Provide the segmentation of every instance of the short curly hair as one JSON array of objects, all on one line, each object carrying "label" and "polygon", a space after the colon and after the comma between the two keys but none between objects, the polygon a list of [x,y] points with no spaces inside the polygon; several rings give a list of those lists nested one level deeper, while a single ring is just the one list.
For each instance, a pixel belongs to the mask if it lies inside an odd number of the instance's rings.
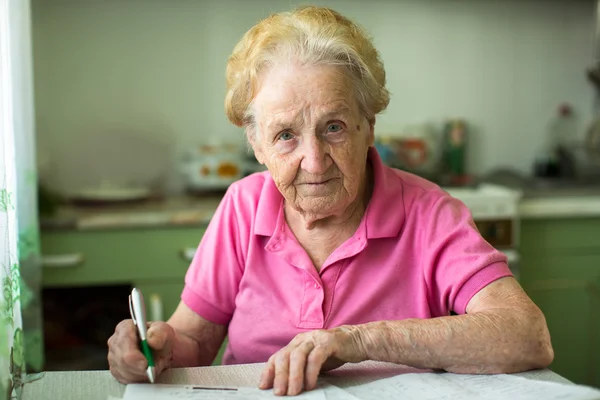
[{"label": "short curly hair", "polygon": [[258,82],[261,72],[279,63],[293,61],[306,65],[337,65],[345,68],[355,89],[360,108],[368,120],[372,122],[375,116],[386,108],[389,103],[390,94],[385,86],[386,80],[385,70],[379,54],[366,31],[360,26],[333,10],[325,7],[303,6],[292,11],[273,14],[262,20],[248,31],[237,44],[228,60],[226,71],[227,92],[225,102],[225,109],[228,119],[237,126],[244,127],[254,126],[254,115],[251,105],[259,89]]}]

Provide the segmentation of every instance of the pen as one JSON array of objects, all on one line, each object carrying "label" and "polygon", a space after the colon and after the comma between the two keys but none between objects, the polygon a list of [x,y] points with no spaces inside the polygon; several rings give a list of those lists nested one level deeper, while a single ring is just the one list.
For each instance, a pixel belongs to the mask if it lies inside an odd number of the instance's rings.
[{"label": "pen", "polygon": [[141,343],[141,349],[148,362],[147,375],[151,383],[154,383],[155,377],[155,366],[151,350],[147,342],[147,326],[145,305],[142,293],[139,289],[133,288],[131,295],[129,297],[129,303],[130,313],[134,324],[137,328]]}]

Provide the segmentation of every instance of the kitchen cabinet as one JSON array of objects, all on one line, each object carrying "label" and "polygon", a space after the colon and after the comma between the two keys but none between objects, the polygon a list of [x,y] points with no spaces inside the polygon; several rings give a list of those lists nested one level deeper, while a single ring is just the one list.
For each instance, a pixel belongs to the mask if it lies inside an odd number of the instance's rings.
[{"label": "kitchen cabinet", "polygon": [[178,228],[78,231],[73,230],[57,231],[42,231],[41,242],[42,253],[46,260],[43,272],[43,285],[47,287],[77,285],[104,285],[112,283],[123,283],[141,280],[154,280],[169,279],[182,280],[189,266],[190,258],[189,250],[196,248],[206,228],[200,227]]},{"label": "kitchen cabinet", "polygon": [[[65,288],[106,287],[124,285],[132,285],[140,288],[144,294],[150,316],[150,300],[153,295],[158,297],[162,304],[164,320],[168,319],[177,307],[184,284],[184,278],[195,250],[205,231],[205,226],[186,227],[82,231],[72,230],[44,230],[41,235],[41,246],[44,259],[43,288]],[[219,364],[226,345],[225,341],[214,363]],[[123,305],[127,308],[127,299],[123,298]]]},{"label": "kitchen cabinet", "polygon": [[545,314],[550,332],[555,353],[555,359],[550,368],[556,372],[576,383],[600,387],[600,218],[572,219],[555,219],[523,220],[521,228],[521,283],[528,294]]}]

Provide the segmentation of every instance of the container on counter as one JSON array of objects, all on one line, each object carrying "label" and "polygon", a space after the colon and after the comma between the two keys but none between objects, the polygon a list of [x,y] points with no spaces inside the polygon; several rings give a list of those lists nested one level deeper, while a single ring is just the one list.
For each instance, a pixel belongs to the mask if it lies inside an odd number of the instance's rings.
[{"label": "container on counter", "polygon": [[447,122],[444,129],[444,139],[445,143],[444,150],[444,172],[448,174],[454,179],[458,179],[466,175],[465,161],[467,141],[467,132],[465,120],[460,119],[454,119]]},{"label": "container on counter", "polygon": [[533,166],[533,175],[540,178],[559,178],[568,176],[572,176],[574,172],[570,153],[574,143],[577,129],[573,111],[570,105],[566,104],[560,104],[556,114],[550,121],[547,134],[540,147],[536,153]]},{"label": "container on counter", "polygon": [[243,166],[244,162],[242,150],[238,145],[226,143],[220,144],[204,144],[188,152],[184,158],[180,166],[180,171],[184,177],[187,190],[191,192],[200,192],[221,191],[226,190],[230,184],[243,177]]}]

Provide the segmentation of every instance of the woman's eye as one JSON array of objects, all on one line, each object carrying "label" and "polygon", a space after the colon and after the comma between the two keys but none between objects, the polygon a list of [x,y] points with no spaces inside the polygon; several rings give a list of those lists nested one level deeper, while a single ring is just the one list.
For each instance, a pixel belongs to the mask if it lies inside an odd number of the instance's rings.
[{"label": "woman's eye", "polygon": [[284,132],[279,136],[279,140],[286,141],[290,140],[294,137],[293,136],[290,132]]},{"label": "woman's eye", "polygon": [[327,130],[329,132],[334,133],[339,131],[342,130],[342,126],[341,125],[336,123],[333,123],[328,125]]}]

